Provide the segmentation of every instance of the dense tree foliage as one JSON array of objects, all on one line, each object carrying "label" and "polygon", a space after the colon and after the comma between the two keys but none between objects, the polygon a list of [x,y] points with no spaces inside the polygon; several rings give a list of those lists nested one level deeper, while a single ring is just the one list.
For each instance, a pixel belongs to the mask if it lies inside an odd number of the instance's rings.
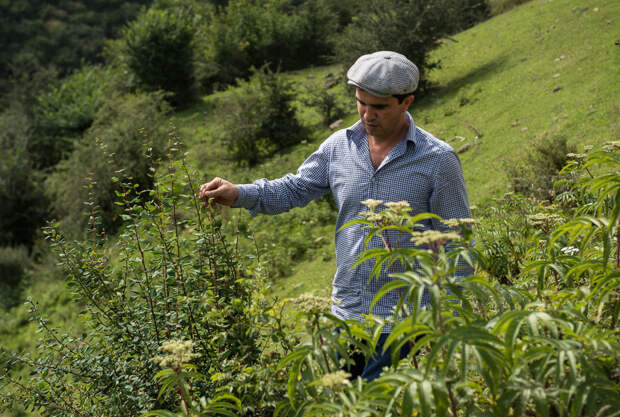
[{"label": "dense tree foliage", "polygon": [[488,16],[488,7],[484,1],[476,0],[369,0],[356,18],[337,39],[335,50],[336,60],[344,64],[347,69],[359,56],[381,50],[391,50],[404,54],[420,68],[421,78],[418,89],[423,92],[427,85],[426,78],[428,71],[436,67],[439,62],[429,62],[429,54],[438,44],[442,38],[463,29]]},{"label": "dense tree foliage", "polygon": [[73,236],[78,236],[86,229],[87,218],[82,214],[96,211],[99,218],[98,227],[110,233],[114,233],[121,223],[121,209],[115,203],[116,193],[120,191],[120,184],[114,179],[131,178],[136,191],[146,190],[152,188],[152,178],[148,168],[162,156],[166,147],[167,126],[163,119],[170,109],[160,93],[140,93],[125,95],[112,95],[105,100],[95,117],[93,125],[75,145],[75,149],[68,158],[59,163],[54,172],[46,180],[46,193],[53,202],[54,215]]},{"label": "dense tree foliage", "polygon": [[123,25],[137,15],[141,7],[149,4],[152,0],[135,0],[131,1],[115,0],[71,1],[65,0],[50,2],[35,0],[21,0],[0,2],[0,81],[0,95],[9,89],[7,82],[11,77],[17,77],[24,73],[30,74],[36,72],[41,68],[55,66],[63,76],[78,68],[85,62],[90,63],[101,62],[100,54],[106,39],[117,37]]},{"label": "dense tree foliage", "polygon": [[194,71],[193,28],[191,24],[191,18],[180,11],[164,11],[149,9],[123,31],[123,57],[126,64],[135,78],[134,84],[148,91],[164,90],[172,93],[171,101],[177,105],[191,103],[194,90]]},{"label": "dense tree foliage", "polygon": [[239,81],[239,88],[235,89],[230,99],[223,105],[226,116],[224,120],[225,125],[224,134],[220,139],[225,145],[234,160],[243,164],[253,165],[275,152],[280,151],[305,139],[307,135],[307,131],[298,119],[293,104],[294,93],[292,85],[278,72],[273,72],[265,67],[254,71],[253,75],[249,81]]}]

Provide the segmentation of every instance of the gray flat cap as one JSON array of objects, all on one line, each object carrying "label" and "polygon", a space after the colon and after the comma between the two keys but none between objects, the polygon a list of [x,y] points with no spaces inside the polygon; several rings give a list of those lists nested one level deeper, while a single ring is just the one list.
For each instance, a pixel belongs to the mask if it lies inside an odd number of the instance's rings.
[{"label": "gray flat cap", "polygon": [[351,67],[347,73],[348,83],[364,90],[377,97],[385,97],[411,93],[416,90],[419,78],[419,71],[416,65],[409,60],[404,55],[391,51],[381,51],[370,54],[361,56]]}]

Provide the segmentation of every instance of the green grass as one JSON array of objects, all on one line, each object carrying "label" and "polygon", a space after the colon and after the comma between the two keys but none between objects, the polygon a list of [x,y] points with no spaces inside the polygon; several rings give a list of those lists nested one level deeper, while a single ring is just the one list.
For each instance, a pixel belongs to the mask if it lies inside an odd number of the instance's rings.
[{"label": "green grass", "polygon": [[[335,256],[327,259],[321,257],[315,257],[315,258],[302,261],[294,266],[291,275],[275,280],[271,286],[272,296],[279,299],[296,297],[305,293],[311,293],[322,296],[327,297],[331,296],[331,287],[334,275],[336,271]],[[331,244],[325,246],[325,250],[332,252],[335,250],[333,240],[330,240]]]},{"label": "green grass", "polygon": [[[471,202],[476,205],[493,195],[501,195],[507,188],[506,166],[522,159],[533,143],[547,136],[563,135],[580,147],[585,144],[598,145],[618,138],[620,131],[618,125],[620,113],[617,84],[620,74],[619,47],[614,44],[619,30],[620,3],[611,0],[583,1],[554,0],[550,1],[531,1],[454,37],[457,42],[446,41],[432,56],[442,62],[442,68],[430,75],[439,88],[429,97],[412,110],[418,123],[457,148],[470,141],[477,143],[470,150],[460,155],[463,165]],[[483,135],[478,140],[471,126]],[[455,136],[466,137],[467,141],[454,140]]]}]

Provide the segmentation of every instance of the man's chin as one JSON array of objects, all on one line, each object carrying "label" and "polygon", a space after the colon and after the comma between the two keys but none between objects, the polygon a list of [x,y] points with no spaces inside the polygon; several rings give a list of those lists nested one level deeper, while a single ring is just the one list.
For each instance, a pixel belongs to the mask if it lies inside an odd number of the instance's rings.
[{"label": "man's chin", "polygon": [[377,125],[371,125],[365,124],[364,126],[366,130],[367,133],[369,134],[378,132],[380,129],[381,128]]}]

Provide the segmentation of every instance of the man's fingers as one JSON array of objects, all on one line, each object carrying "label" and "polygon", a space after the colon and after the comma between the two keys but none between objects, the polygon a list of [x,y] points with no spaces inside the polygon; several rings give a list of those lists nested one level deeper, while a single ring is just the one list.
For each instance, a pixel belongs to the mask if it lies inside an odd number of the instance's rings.
[{"label": "man's fingers", "polygon": [[207,199],[213,197],[213,193],[211,191],[213,190],[217,190],[220,186],[222,182],[222,178],[214,178],[213,180],[207,183],[201,185],[201,186],[199,190],[199,199]]},{"label": "man's fingers", "polygon": [[206,191],[213,190],[219,188],[221,185],[223,180],[221,178],[217,177],[211,181],[203,185],[204,186]]},{"label": "man's fingers", "polygon": [[217,177],[211,181],[201,185],[199,189],[198,198],[205,201],[205,206],[210,200],[214,203],[230,206],[234,203],[238,195],[238,191],[235,185],[221,178]]}]

